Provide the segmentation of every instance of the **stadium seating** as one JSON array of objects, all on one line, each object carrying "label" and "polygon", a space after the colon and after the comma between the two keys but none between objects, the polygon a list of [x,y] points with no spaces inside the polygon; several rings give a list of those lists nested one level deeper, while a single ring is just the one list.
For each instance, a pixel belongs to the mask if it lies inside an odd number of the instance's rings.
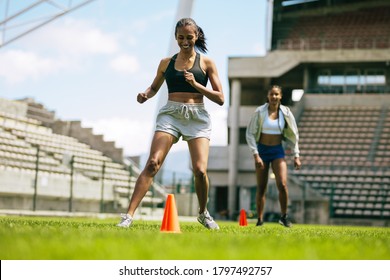
[{"label": "stadium seating", "polygon": [[308,50],[323,49],[354,49],[390,48],[390,7],[380,7],[361,10],[352,11],[341,13],[335,13],[325,16],[308,16],[290,20],[288,26],[285,21],[281,24],[275,23],[275,29],[274,36],[279,36],[274,40],[278,42],[276,49],[293,50],[304,49]]},{"label": "stadium seating", "polygon": [[332,107],[306,108],[299,121],[301,155],[303,159],[303,169],[298,171],[290,170],[291,174],[297,177],[309,187],[319,190],[324,195],[330,198],[331,217],[390,219],[390,152],[390,108],[384,107],[338,106]]},{"label": "stadium seating", "polygon": [[[33,194],[33,183],[37,173],[39,177],[37,183],[39,198],[48,200],[59,199],[64,200],[68,199],[72,173],[72,180],[74,191],[74,201],[96,201],[95,205],[99,206],[101,200],[103,200],[107,211],[116,211],[120,208],[126,208],[135,183],[135,177],[141,172],[135,165],[130,169],[122,164],[117,163],[97,150],[93,150],[89,145],[80,142],[74,138],[54,133],[50,128],[44,126],[37,120],[7,113],[0,112],[0,174],[0,196],[10,197],[23,195],[30,198]],[[163,202],[164,196],[157,196],[155,188],[151,188],[155,192],[149,191],[143,202],[145,206],[154,206]],[[79,210],[90,211],[96,211],[96,208],[87,210],[80,205]],[[164,191],[161,186],[155,183],[155,187],[160,187],[159,192]],[[55,210],[55,205],[49,207]]]}]

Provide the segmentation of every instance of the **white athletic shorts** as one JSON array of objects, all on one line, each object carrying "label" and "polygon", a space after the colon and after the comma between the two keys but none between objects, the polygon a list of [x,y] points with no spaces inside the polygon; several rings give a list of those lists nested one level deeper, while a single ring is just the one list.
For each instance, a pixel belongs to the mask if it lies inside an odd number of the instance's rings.
[{"label": "white athletic shorts", "polygon": [[205,108],[203,103],[197,103],[193,104],[168,101],[168,103],[161,108],[157,116],[155,131],[160,131],[168,133],[176,137],[176,143],[182,135],[183,141],[188,141],[193,139],[202,137],[205,138],[210,139],[211,129],[211,122],[209,114]]}]

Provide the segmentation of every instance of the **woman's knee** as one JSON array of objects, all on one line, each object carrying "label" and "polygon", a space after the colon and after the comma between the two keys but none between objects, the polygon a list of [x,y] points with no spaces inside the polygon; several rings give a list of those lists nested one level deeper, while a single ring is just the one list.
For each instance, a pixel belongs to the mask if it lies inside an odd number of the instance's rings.
[{"label": "woman's knee", "polygon": [[159,170],[161,166],[160,162],[156,159],[152,159],[154,158],[150,159],[149,159],[146,165],[146,171],[152,176],[154,176]]},{"label": "woman's knee", "polygon": [[288,193],[288,187],[286,183],[280,183],[277,185],[278,187],[279,192],[284,193]]},{"label": "woman's knee", "polygon": [[258,186],[257,191],[257,195],[260,197],[265,197],[267,189],[267,186]]},{"label": "woman's knee", "polygon": [[194,176],[197,178],[203,178],[207,177],[207,173],[206,168],[199,167],[195,167],[193,171]]}]

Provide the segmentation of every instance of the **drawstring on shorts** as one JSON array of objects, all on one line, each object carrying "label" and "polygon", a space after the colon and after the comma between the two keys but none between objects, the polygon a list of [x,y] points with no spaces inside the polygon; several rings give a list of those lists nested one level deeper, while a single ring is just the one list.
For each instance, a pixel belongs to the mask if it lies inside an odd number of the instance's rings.
[{"label": "drawstring on shorts", "polygon": [[156,131],[161,131],[169,133],[176,137],[177,140],[182,136],[184,141],[188,141],[192,139],[202,137],[210,139],[211,123],[209,115],[203,103],[185,103],[172,101],[168,100],[167,104],[160,109],[156,122]]},{"label": "drawstring on shorts", "polygon": [[185,104],[183,104],[180,106],[181,110],[180,114],[184,116],[187,119],[189,119],[189,109],[187,105]]}]

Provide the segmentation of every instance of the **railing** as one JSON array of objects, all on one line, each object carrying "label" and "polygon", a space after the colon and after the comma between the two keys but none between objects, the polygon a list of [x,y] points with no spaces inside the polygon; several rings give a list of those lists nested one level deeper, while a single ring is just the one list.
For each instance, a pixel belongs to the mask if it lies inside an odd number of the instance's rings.
[{"label": "railing", "polygon": [[342,85],[319,85],[315,87],[306,88],[304,93],[317,94],[372,94],[390,94],[390,87],[383,85],[350,85],[344,84]]},{"label": "railing", "polygon": [[277,40],[276,49],[279,50],[324,50],[347,49],[390,49],[390,37],[366,38],[353,38],[349,37],[345,38],[342,38],[299,38],[281,39]]}]

